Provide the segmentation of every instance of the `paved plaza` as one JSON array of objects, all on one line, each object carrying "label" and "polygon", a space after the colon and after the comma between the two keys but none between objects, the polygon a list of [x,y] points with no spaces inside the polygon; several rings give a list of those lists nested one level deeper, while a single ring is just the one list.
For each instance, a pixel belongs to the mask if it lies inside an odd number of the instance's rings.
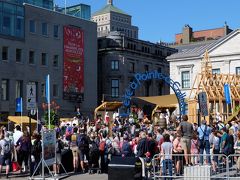
[{"label": "paved plaza", "polygon": [[[108,179],[108,175],[106,174],[95,174],[89,175],[88,173],[86,174],[77,174],[75,175],[70,173],[68,177],[63,177],[58,179],[71,180],[79,180],[77,179],[86,180],[106,180]],[[8,179],[15,180],[25,180],[30,178],[28,176],[24,176],[12,175],[8,177],[10,178]],[[0,179],[5,179],[5,176],[0,176]]]}]

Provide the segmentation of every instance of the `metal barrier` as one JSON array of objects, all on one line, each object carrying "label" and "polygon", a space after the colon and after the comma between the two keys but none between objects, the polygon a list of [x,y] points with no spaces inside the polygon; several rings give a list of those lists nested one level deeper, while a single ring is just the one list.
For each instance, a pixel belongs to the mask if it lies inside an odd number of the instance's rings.
[{"label": "metal barrier", "polygon": [[[213,180],[224,179],[228,180],[235,179],[240,179],[240,154],[235,154],[227,156],[220,154],[209,154],[211,155],[203,154],[204,155],[196,154],[185,155],[183,154],[171,154],[171,160],[164,160],[162,154],[158,154],[153,157],[152,162],[152,177],[154,180],[159,179],[173,179],[196,180],[210,180],[215,179]],[[186,160],[188,160],[192,165],[186,166]]]}]

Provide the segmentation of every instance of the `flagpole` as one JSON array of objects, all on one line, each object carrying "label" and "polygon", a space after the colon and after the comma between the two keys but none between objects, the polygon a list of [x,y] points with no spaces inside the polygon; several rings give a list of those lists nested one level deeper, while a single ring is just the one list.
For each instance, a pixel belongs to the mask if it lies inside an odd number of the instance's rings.
[{"label": "flagpole", "polygon": [[37,133],[39,128],[38,113],[38,105],[36,110],[37,112],[36,111],[37,114]]},{"label": "flagpole", "polygon": [[23,104],[22,100],[22,96],[20,99],[21,111],[20,116],[21,114],[21,130],[23,130],[22,127],[23,129],[22,124],[22,118],[23,110],[23,106],[22,102]]},{"label": "flagpole", "polygon": [[47,79],[47,84],[48,82],[47,87],[47,94],[48,98],[47,96],[48,102],[48,117],[49,131],[51,126],[50,125],[50,78],[48,74]]}]

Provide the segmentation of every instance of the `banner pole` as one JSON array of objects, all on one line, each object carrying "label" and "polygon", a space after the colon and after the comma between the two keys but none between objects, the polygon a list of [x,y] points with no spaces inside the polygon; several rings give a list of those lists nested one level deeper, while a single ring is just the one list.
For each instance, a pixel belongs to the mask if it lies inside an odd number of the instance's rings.
[{"label": "banner pole", "polygon": [[23,129],[22,125],[22,121],[23,109],[23,105],[22,98],[21,96],[20,103],[21,111],[20,109],[21,113],[20,115],[21,117],[21,130],[23,131],[22,127]]}]

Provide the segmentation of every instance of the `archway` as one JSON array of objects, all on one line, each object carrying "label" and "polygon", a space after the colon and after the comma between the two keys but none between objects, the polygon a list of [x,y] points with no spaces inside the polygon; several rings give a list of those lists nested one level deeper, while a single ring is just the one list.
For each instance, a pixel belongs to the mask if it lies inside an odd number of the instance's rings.
[{"label": "archway", "polygon": [[186,104],[184,100],[186,94],[181,92],[180,87],[180,83],[172,80],[170,77],[158,72],[157,70],[153,70],[155,71],[151,71],[143,73],[137,73],[135,74],[133,79],[129,84],[129,85],[125,90],[125,92],[123,96],[123,106],[127,107],[128,109],[131,103],[131,98],[134,93],[135,90],[142,85],[142,82],[153,79],[159,80],[163,80],[165,83],[169,85],[174,92],[178,100],[180,113],[180,116],[186,114],[185,110],[185,106]]}]

